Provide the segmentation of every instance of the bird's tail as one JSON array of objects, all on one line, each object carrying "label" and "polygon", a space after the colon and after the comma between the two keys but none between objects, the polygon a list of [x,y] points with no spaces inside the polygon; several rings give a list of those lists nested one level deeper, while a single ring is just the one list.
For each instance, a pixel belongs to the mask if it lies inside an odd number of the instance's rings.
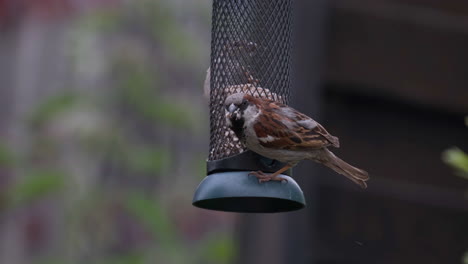
[{"label": "bird's tail", "polygon": [[367,172],[351,165],[342,160],[336,156],[330,151],[326,148],[324,148],[322,157],[320,158],[320,162],[326,166],[332,169],[336,172],[346,177],[363,188],[367,188],[366,180],[369,180],[369,176]]}]

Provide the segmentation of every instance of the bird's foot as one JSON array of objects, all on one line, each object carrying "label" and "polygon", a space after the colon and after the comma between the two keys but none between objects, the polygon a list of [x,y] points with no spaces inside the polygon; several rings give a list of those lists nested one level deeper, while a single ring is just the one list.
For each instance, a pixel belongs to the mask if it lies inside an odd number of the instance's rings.
[{"label": "bird's foot", "polygon": [[249,175],[253,175],[257,177],[260,183],[264,182],[273,181],[283,181],[287,182],[287,179],[285,179],[277,175],[273,174],[267,174],[261,171],[252,171],[254,172],[250,172]]}]

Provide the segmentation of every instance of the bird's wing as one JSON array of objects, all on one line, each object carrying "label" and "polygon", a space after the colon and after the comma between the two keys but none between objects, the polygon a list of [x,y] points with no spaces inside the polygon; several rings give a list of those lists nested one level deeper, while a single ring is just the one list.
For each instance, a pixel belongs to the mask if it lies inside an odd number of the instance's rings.
[{"label": "bird's wing", "polygon": [[[301,113],[294,109],[282,104],[272,101],[265,101],[262,108],[262,112],[254,125],[254,130],[258,138],[261,145],[268,148],[295,150],[309,150],[318,149],[329,146],[339,147],[339,142],[338,138],[331,135],[317,122],[311,118]],[[267,126],[266,124],[272,124]]]}]

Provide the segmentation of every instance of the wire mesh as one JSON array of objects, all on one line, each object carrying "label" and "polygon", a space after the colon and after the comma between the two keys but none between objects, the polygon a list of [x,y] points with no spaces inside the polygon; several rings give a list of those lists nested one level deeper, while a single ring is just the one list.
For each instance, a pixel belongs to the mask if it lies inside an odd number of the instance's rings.
[{"label": "wire mesh", "polygon": [[284,103],[288,103],[290,94],[290,59],[291,37],[291,0],[213,0],[212,25],[211,61],[210,74],[210,151],[208,160],[219,160],[242,152],[246,149],[231,130],[226,127],[225,122],[224,101],[228,95],[239,92],[248,93],[254,96],[275,100]]}]

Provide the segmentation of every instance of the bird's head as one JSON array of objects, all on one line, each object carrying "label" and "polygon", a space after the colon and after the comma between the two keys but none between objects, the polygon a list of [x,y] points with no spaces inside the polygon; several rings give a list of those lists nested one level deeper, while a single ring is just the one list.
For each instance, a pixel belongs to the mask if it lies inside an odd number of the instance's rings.
[{"label": "bird's head", "polygon": [[231,95],[226,98],[225,103],[225,108],[226,118],[228,126],[232,127],[234,124],[232,123],[239,123],[239,122],[243,124],[245,121],[253,119],[258,114],[259,110],[257,106],[257,99],[249,94],[240,93],[236,93]]}]

